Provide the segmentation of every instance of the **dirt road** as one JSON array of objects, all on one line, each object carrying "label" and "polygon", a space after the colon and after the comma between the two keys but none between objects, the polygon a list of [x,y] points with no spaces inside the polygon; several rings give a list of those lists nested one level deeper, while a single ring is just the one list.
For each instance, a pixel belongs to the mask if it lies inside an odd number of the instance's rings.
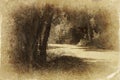
[{"label": "dirt road", "polygon": [[84,58],[90,58],[98,60],[102,60],[110,62],[117,62],[119,58],[119,52],[115,51],[108,50],[98,49],[91,49],[87,47],[80,47],[79,45],[75,45],[61,44],[49,44],[50,49],[48,51],[49,53],[53,53],[57,55],[66,55],[75,57]]},{"label": "dirt road", "polygon": [[[49,54],[55,54],[59,56],[59,55],[64,56],[71,56],[80,58],[84,58],[84,61],[92,64],[101,63],[99,64],[103,66],[104,66],[103,70],[102,68],[98,67],[98,69],[102,71],[100,72],[104,71],[104,73],[107,73],[106,76],[103,77],[102,75],[101,78],[96,78],[96,80],[118,80],[120,77],[119,78],[120,72],[120,67],[119,67],[120,65],[118,64],[119,62],[119,52],[115,51],[107,50],[91,48],[91,49],[87,47],[80,47],[79,45],[75,45],[61,44],[63,45],[59,44],[49,44],[49,48],[50,48],[48,51]],[[87,71],[91,74],[89,75],[90,77],[95,76],[95,75],[91,72],[97,73],[95,72],[98,72],[95,70],[98,70],[93,68],[92,70],[93,70],[92,72],[90,71],[89,70]],[[111,68],[107,71],[104,70],[107,68],[104,68],[106,67]],[[103,63],[107,63],[107,66],[105,66],[103,65],[106,65]],[[96,66],[91,66],[94,67]]]}]

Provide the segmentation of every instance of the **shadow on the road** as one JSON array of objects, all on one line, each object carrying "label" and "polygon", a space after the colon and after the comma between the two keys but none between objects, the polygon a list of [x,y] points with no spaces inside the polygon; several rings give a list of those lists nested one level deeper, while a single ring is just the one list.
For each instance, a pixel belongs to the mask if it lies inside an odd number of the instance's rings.
[{"label": "shadow on the road", "polygon": [[70,56],[60,56],[62,57],[57,57],[49,61],[43,66],[38,66],[34,65],[34,69],[37,70],[46,70],[50,71],[48,70],[52,71],[50,70],[54,71],[58,70],[67,72],[71,71],[77,73],[81,73],[82,74],[87,72],[91,73],[95,72],[96,73],[104,73],[106,70],[106,73],[109,69],[110,71],[110,65],[108,68],[108,64],[110,63],[102,62],[89,62],[94,59],[79,58]]},{"label": "shadow on the road", "polygon": [[[34,71],[38,71],[44,75],[45,72],[49,74],[51,74],[53,72],[58,72],[58,73],[60,72],[70,74],[68,73],[75,75],[73,74],[79,75],[77,74],[86,76],[90,75],[91,76],[91,75],[95,75],[99,74],[101,76],[106,75],[112,71],[113,71],[111,66],[110,63],[109,63],[102,61],[92,62],[90,61],[95,61],[95,59],[81,58],[74,57],[70,56],[60,56],[56,57],[46,62],[46,64],[42,65],[42,66],[36,63],[35,62],[32,68],[33,73]],[[18,68],[17,71],[17,73],[24,73],[29,72],[29,68],[30,68],[29,66],[25,67],[23,66],[25,65],[20,65],[14,68]],[[95,76],[92,77],[93,78]]]},{"label": "shadow on the road", "polygon": [[56,57],[56,58],[52,60],[47,63],[47,67],[51,69],[58,69],[66,71],[73,69],[76,69],[86,71],[86,69],[87,69],[89,64],[86,62],[84,62],[84,59],[76,58],[77,57],[66,56],[62,56],[60,57]]}]

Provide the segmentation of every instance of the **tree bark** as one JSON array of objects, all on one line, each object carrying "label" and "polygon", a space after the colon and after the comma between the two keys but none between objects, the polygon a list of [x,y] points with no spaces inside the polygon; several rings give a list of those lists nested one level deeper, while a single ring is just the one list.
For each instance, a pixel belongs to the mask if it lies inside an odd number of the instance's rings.
[{"label": "tree bark", "polygon": [[46,52],[48,39],[50,34],[51,26],[52,21],[53,13],[51,13],[48,18],[47,22],[44,33],[43,40],[41,45],[40,52],[41,62],[40,60],[41,64],[47,63],[46,62],[46,56],[47,56]]}]

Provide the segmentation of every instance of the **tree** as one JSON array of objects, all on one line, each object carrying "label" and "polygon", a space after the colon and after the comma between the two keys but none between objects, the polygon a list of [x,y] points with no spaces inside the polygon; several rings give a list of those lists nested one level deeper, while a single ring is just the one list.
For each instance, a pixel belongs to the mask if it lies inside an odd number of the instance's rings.
[{"label": "tree", "polygon": [[45,16],[46,17],[44,17],[46,22],[45,27],[43,34],[43,40],[39,40],[41,41],[40,52],[40,63],[42,64],[46,63],[46,52],[47,44],[50,33],[52,21],[54,12],[53,6],[49,5],[46,5],[45,8],[45,14],[44,12]]},{"label": "tree", "polygon": [[[48,39],[50,34],[51,27],[52,23],[54,25],[56,25],[56,23],[59,23],[58,18],[59,15],[60,17],[60,10],[53,5],[46,4],[43,8],[42,15],[42,17],[38,17],[41,19],[39,19],[40,21],[39,27],[37,29],[36,35],[34,39],[35,39],[33,43],[33,49],[34,53],[33,53],[36,57],[37,60],[36,60],[39,65],[44,65],[46,62],[47,53],[46,52]],[[39,50],[40,51],[37,51],[37,47]],[[39,44],[39,46],[35,46],[38,44]]]},{"label": "tree", "polygon": [[[30,67],[31,67],[36,63],[40,65],[40,64],[44,65],[42,64],[46,63],[46,58],[47,54],[46,51],[48,39],[50,34],[51,26],[54,25],[59,24],[59,21],[58,16],[60,16],[60,10],[53,5],[47,4],[46,5],[39,8],[40,7],[30,6],[23,6],[19,8],[13,13],[12,12],[12,16],[14,20],[14,26],[16,27],[15,32],[17,39],[16,50],[15,48],[16,53],[14,54],[13,55],[14,62],[15,62],[26,65]],[[36,45],[39,44],[39,46]],[[39,49],[39,51],[36,50]]]}]

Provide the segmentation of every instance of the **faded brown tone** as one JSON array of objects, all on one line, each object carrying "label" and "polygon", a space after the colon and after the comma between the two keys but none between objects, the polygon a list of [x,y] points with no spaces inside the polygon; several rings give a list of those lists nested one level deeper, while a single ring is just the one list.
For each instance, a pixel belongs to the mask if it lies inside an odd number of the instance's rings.
[{"label": "faded brown tone", "polygon": [[[77,1],[71,0],[39,0],[41,1],[33,0],[26,0],[28,1],[20,0],[11,0],[13,1],[7,0],[1,0],[0,7],[0,15],[2,15],[2,22],[1,27],[2,25],[1,34],[1,55],[2,65],[1,63],[2,68],[0,69],[0,73],[2,76],[0,75],[0,79],[13,79],[17,80],[19,76],[20,80],[28,79],[39,80],[39,79],[44,80],[53,80],[51,79],[60,80],[66,80],[70,79],[75,80],[73,79],[82,80],[94,80],[102,78],[104,79],[110,74],[116,70],[117,70],[118,57],[119,53],[118,51],[110,50],[111,47],[116,49],[117,48],[118,50],[118,34],[119,30],[118,15],[119,17],[118,12],[117,10],[119,1],[116,0],[115,2],[110,1],[96,0],[86,0],[88,1],[80,0],[75,0]],[[15,56],[11,54],[20,54],[16,52],[18,52],[22,49],[17,43],[19,39],[17,39],[23,36],[15,36],[19,33],[16,30],[17,26],[21,26],[19,25],[15,26],[16,23],[13,17],[13,13],[17,12],[18,17],[20,17],[19,14],[23,17],[27,19],[28,19],[28,24],[30,23],[31,19],[28,18],[32,17],[36,19],[39,17],[35,18],[34,16],[40,15],[39,13],[39,9],[44,6],[45,6],[46,3],[51,4],[58,8],[69,15],[71,19],[68,20],[69,24],[63,17],[60,16],[60,20],[62,18],[63,22],[65,22],[65,25],[72,27],[78,25],[80,25],[79,21],[82,18],[78,19],[77,17],[82,15],[79,15],[79,11],[85,10],[85,14],[91,13],[91,15],[96,14],[94,15],[97,21],[98,25],[103,27],[102,30],[101,35],[96,41],[95,46],[98,42],[100,46],[100,48],[102,43],[102,48],[107,46],[107,50],[93,48],[83,47],[75,45],[72,45],[67,43],[67,45],[55,44],[56,45],[51,44],[48,46],[47,53],[48,59],[47,66],[45,66],[39,69],[35,70],[33,68],[33,71],[29,73],[19,73],[23,70],[23,64],[17,68],[21,69],[16,72],[14,67],[12,66],[14,65],[18,65],[16,64],[11,65],[11,58]],[[36,8],[38,12],[37,15],[30,16],[27,12],[24,16],[19,13],[19,9],[24,10],[24,6],[27,6],[28,8],[33,6],[34,4],[33,13]],[[50,44],[52,40],[54,44],[55,40],[53,36],[59,35],[51,32],[50,33],[49,42]],[[115,80],[119,79],[118,73],[114,76],[116,77],[108,78],[111,80]],[[51,31],[54,30],[52,31],[56,30],[52,27],[56,27],[56,24],[51,26]],[[31,35],[29,37],[34,34],[32,27],[29,35]],[[89,23],[85,19],[81,24],[85,22],[86,22],[85,25]],[[71,36],[71,35],[68,28],[64,28],[69,31],[68,32],[69,36]],[[33,26],[36,26],[39,21],[34,24],[30,24]],[[23,60],[24,56],[20,58],[25,62],[27,60]],[[20,25],[24,25],[24,21],[20,23],[22,24]],[[31,38],[31,40],[27,40],[30,41],[30,44],[33,38]],[[78,26],[74,29],[78,30]],[[75,42],[79,43],[79,39]],[[68,37],[66,34],[64,38]],[[23,38],[19,40],[22,42]],[[75,40],[77,39],[75,38],[71,38]],[[14,77],[13,74],[17,74]],[[103,59],[101,60],[99,62],[99,59]],[[104,30],[103,28],[107,27]],[[31,47],[27,45],[28,46],[27,48]],[[74,31],[72,32],[76,32],[78,31]],[[28,14],[28,16],[25,15]],[[87,15],[84,16],[87,17]],[[72,37],[74,37],[73,34]],[[108,61],[108,63],[105,62]],[[19,19],[18,22],[19,24]],[[59,20],[58,23],[59,25]],[[91,58],[93,59],[88,59]]]}]

